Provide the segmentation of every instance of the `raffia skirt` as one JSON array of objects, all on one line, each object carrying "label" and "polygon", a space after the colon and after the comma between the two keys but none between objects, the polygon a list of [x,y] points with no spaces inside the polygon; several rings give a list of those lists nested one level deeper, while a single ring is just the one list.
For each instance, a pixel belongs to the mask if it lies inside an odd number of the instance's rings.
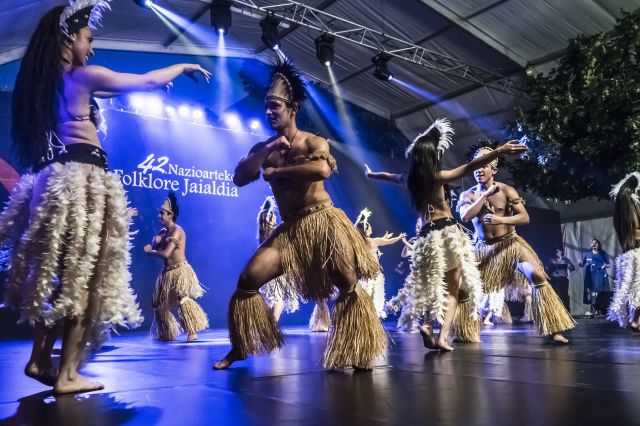
[{"label": "raffia skirt", "polygon": [[636,248],[619,255],[616,259],[616,276],[615,293],[608,311],[608,320],[617,321],[621,327],[626,327],[629,323],[635,310],[640,309],[640,248]]},{"label": "raffia skirt", "polygon": [[521,300],[527,297],[528,291],[523,287],[531,285],[533,319],[538,328],[539,333],[544,336],[558,333],[575,327],[576,324],[547,280],[543,284],[533,285],[518,269],[518,264],[522,256],[523,251],[528,251],[535,259],[536,265],[544,272],[544,266],[533,249],[523,238],[513,232],[492,241],[477,240],[475,247],[485,292],[492,293],[498,292],[511,284],[517,289],[507,293],[507,300]]},{"label": "raffia skirt", "polygon": [[86,315],[87,297],[92,319],[99,325],[139,326],[143,320],[135,295],[130,285],[130,247],[129,218],[124,190],[117,176],[100,168],[74,162],[65,164],[53,163],[37,173],[23,176],[12,193],[7,206],[0,216],[0,240],[11,249],[5,297],[7,304],[20,310],[20,320],[52,326],[62,318]]},{"label": "raffia skirt", "polygon": [[[153,333],[159,340],[168,341],[173,340],[184,330],[191,334],[207,329],[209,325],[207,316],[201,307],[194,299],[202,297],[204,291],[192,267],[186,261],[163,268],[156,281],[152,305],[154,309],[155,321],[152,329]],[[171,311],[177,308],[180,321],[178,322]]]}]

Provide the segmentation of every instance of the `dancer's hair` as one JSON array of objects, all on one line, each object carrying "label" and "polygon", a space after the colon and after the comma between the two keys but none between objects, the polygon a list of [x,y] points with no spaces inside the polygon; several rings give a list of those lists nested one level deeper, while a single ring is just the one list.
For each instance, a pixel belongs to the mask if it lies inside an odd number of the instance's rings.
[{"label": "dancer's hair", "polygon": [[63,90],[63,68],[61,61],[65,37],[60,27],[60,17],[65,7],[55,7],[47,12],[41,19],[31,38],[21,63],[12,97],[12,117],[11,132],[19,161],[26,166],[31,166],[37,163],[46,152],[47,148],[46,132],[55,130],[58,120],[58,106],[57,97]]},{"label": "dancer's hair", "polygon": [[371,228],[371,226],[368,222],[362,221],[356,223],[356,227],[362,236],[366,239],[367,237],[366,232],[368,231],[366,230]]},{"label": "dancer's hair", "polygon": [[177,198],[175,192],[172,191],[168,193],[167,200],[169,201],[173,215],[173,221],[176,222],[179,215],[179,207],[177,202]]},{"label": "dancer's hair", "polygon": [[411,160],[407,180],[407,185],[410,195],[412,208],[419,213],[423,214],[428,209],[428,205],[436,199],[438,187],[437,183],[441,168],[441,152],[438,148],[440,133],[435,126],[427,133],[419,137],[414,143],[411,153]]},{"label": "dancer's hair", "polygon": [[614,214],[613,219],[615,232],[624,251],[631,250],[638,247],[638,243],[636,239],[636,231],[640,229],[639,205],[637,199],[636,191],[640,183],[636,176],[630,176],[619,189],[614,201]]},{"label": "dancer's hair", "polygon": [[[467,151],[466,156],[467,161],[472,161],[477,155],[479,150],[486,149],[493,150],[497,149],[500,145],[500,141],[490,138],[479,138],[476,144],[471,145]],[[495,163],[491,163],[496,164],[496,168],[500,168],[503,164],[506,158],[502,155],[499,155]]]},{"label": "dancer's hair", "polygon": [[300,107],[307,97],[306,90],[306,84],[303,78],[303,74],[301,72],[288,57],[287,59],[283,61],[279,60],[271,66],[270,74],[272,82],[275,78],[282,78],[283,76],[286,83],[287,89],[290,100],[295,103]]}]

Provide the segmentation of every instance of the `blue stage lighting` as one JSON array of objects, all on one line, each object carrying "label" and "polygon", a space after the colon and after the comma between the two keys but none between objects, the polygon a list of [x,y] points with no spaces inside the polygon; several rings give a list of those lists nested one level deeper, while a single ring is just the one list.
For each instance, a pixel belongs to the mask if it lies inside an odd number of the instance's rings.
[{"label": "blue stage lighting", "polygon": [[214,28],[217,33],[221,35],[228,33],[232,23],[231,0],[214,0],[211,4],[210,8],[210,12],[211,24]]},{"label": "blue stage lighting", "polygon": [[388,68],[387,62],[391,59],[390,55],[384,52],[381,52],[373,58],[372,57],[372,61],[375,65],[374,76],[379,79],[383,81],[391,81],[393,77],[391,73]]},{"label": "blue stage lighting", "polygon": [[133,0],[134,2],[134,3],[143,8],[151,8],[154,4],[155,3],[151,0]]},{"label": "blue stage lighting", "polygon": [[279,41],[280,37],[278,27],[280,23],[280,20],[274,16],[269,13],[260,23],[260,27],[262,28],[262,32],[261,39],[266,46],[272,49],[277,50],[279,49]]},{"label": "blue stage lighting", "polygon": [[253,130],[257,130],[260,126],[260,122],[257,120],[252,120],[250,123],[250,128]]},{"label": "blue stage lighting", "polygon": [[130,106],[131,105],[135,110],[139,110],[143,108],[145,103],[145,100],[143,96],[139,94],[134,94],[129,97]]},{"label": "blue stage lighting", "polygon": [[187,118],[191,113],[191,110],[188,106],[184,105],[183,105],[178,108],[178,112],[179,116],[183,118]]},{"label": "blue stage lighting", "polygon": [[335,37],[328,33],[322,33],[319,37],[315,39],[316,53],[317,58],[321,63],[327,67],[331,66],[334,60],[334,43]]}]

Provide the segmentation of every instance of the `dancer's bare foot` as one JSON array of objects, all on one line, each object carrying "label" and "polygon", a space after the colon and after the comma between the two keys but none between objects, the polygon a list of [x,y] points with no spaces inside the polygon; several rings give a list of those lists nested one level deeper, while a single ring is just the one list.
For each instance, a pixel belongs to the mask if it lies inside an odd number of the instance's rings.
[{"label": "dancer's bare foot", "polygon": [[568,344],[569,342],[569,340],[559,333],[552,335],[552,342],[556,344]]},{"label": "dancer's bare foot", "polygon": [[424,347],[428,349],[438,349],[433,335],[432,325],[421,325],[420,328],[420,333],[422,337]]},{"label": "dancer's bare foot", "polygon": [[232,348],[229,352],[223,359],[218,361],[214,363],[212,367],[215,370],[219,370],[226,369],[234,362],[246,359],[246,357],[242,357],[239,352]]},{"label": "dancer's bare foot", "polygon": [[31,378],[36,380],[45,385],[53,387],[56,381],[58,374],[58,372],[54,365],[51,362],[38,364],[34,361],[29,361],[24,370],[25,375]]},{"label": "dancer's bare foot", "polygon": [[313,329],[312,332],[327,332],[329,331],[329,327],[320,326]]},{"label": "dancer's bare foot", "polygon": [[54,386],[54,394],[57,395],[88,392],[100,390],[104,389],[104,385],[101,383],[93,381],[78,374],[72,379],[65,377],[59,376]]},{"label": "dancer's bare foot", "polygon": [[442,336],[438,339],[437,344],[437,349],[439,349],[442,351],[453,351],[454,349],[449,343],[446,338],[446,336]]},{"label": "dancer's bare foot", "polygon": [[187,342],[191,342],[197,340],[198,336],[196,333],[189,333],[187,337]]}]

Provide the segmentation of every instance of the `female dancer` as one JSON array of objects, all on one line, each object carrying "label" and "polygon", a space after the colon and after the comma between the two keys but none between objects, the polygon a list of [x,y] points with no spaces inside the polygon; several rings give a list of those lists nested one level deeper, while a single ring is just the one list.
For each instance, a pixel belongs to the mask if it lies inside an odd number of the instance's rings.
[{"label": "female dancer", "polygon": [[[175,194],[171,191],[162,204],[159,211],[159,219],[164,228],[154,238],[152,244],[148,244],[144,248],[145,253],[161,257],[164,261],[164,267],[156,281],[152,304],[155,318],[153,332],[157,339],[163,341],[173,341],[184,329],[187,333],[187,342],[197,340],[197,332],[207,329],[209,325],[207,316],[195,299],[203,296],[204,292],[194,271],[187,261],[185,256],[186,246],[186,233],[176,222],[179,215],[179,208]],[[180,325],[172,312],[175,307],[179,311]]]},{"label": "female dancer", "polygon": [[640,333],[640,198],[638,194],[640,190],[640,173],[635,172],[628,175],[616,185],[613,188],[610,194],[614,199],[614,227],[619,241],[624,252],[616,258],[616,283],[615,294],[609,309],[608,316],[610,320],[618,321],[621,327],[629,326],[632,331]]},{"label": "female dancer", "polygon": [[[299,299],[295,287],[286,280],[283,274],[264,285],[259,291],[265,299],[275,318],[278,322],[283,310],[289,313],[293,313],[299,309]],[[276,210],[276,202],[274,196],[267,196],[262,205],[257,217],[258,233],[257,237],[260,245],[272,234],[276,227],[277,222],[275,210]]]},{"label": "female dancer", "polygon": [[[402,233],[395,237],[388,233],[381,237],[372,238],[372,227],[368,220],[372,213],[369,209],[365,208],[360,213],[356,221],[355,225],[365,240],[370,251],[378,260],[382,253],[380,252],[379,247],[393,244],[406,238],[406,234]],[[387,315],[384,308],[385,304],[384,274],[381,270],[373,279],[361,281],[362,288],[373,298],[375,308],[380,318],[384,319]]]},{"label": "female dancer", "polygon": [[[25,368],[25,374],[53,388],[56,394],[83,392],[102,389],[103,385],[81,376],[78,371],[92,326],[97,323],[135,327],[143,321],[131,287],[128,266],[130,260],[127,203],[122,185],[116,175],[108,172],[106,153],[101,149],[95,126],[96,117],[89,108],[91,96],[106,97],[123,92],[161,88],[183,73],[193,77],[200,72],[208,81],[210,74],[197,65],[176,65],[142,75],[116,73],[106,68],[85,65],[92,55],[92,30],[100,20],[101,12],[109,7],[106,0],[72,1],[69,6],[53,8],[44,15],[33,34],[21,63],[13,94],[12,117],[12,134],[19,158],[34,173],[23,176],[13,192],[7,207],[0,216],[0,242],[8,242],[13,248],[6,290],[6,303],[21,310],[21,321],[27,321],[36,327],[32,355]],[[56,337],[56,324],[64,324],[60,369],[56,372],[51,359],[51,353]]]},{"label": "female dancer", "polygon": [[[426,348],[453,351],[447,340],[455,315],[459,291],[470,297],[467,314],[477,320],[477,312],[482,292],[482,285],[471,241],[454,219],[445,196],[444,185],[471,173],[480,166],[495,160],[499,155],[520,153],[526,150],[525,146],[512,141],[465,164],[451,170],[441,170],[442,155],[452,144],[453,131],[448,120],[439,119],[423,133],[419,135],[407,149],[407,156],[412,160],[407,175],[390,175],[386,180],[395,182],[406,180],[411,199],[412,206],[426,221],[420,236],[413,246],[412,265],[411,272],[401,290],[406,297],[400,298],[403,304],[400,322],[410,324],[417,318],[425,318],[420,330]],[[433,337],[431,322],[438,320],[442,325],[437,341]],[[383,175],[377,174],[377,178],[384,179]]]}]

